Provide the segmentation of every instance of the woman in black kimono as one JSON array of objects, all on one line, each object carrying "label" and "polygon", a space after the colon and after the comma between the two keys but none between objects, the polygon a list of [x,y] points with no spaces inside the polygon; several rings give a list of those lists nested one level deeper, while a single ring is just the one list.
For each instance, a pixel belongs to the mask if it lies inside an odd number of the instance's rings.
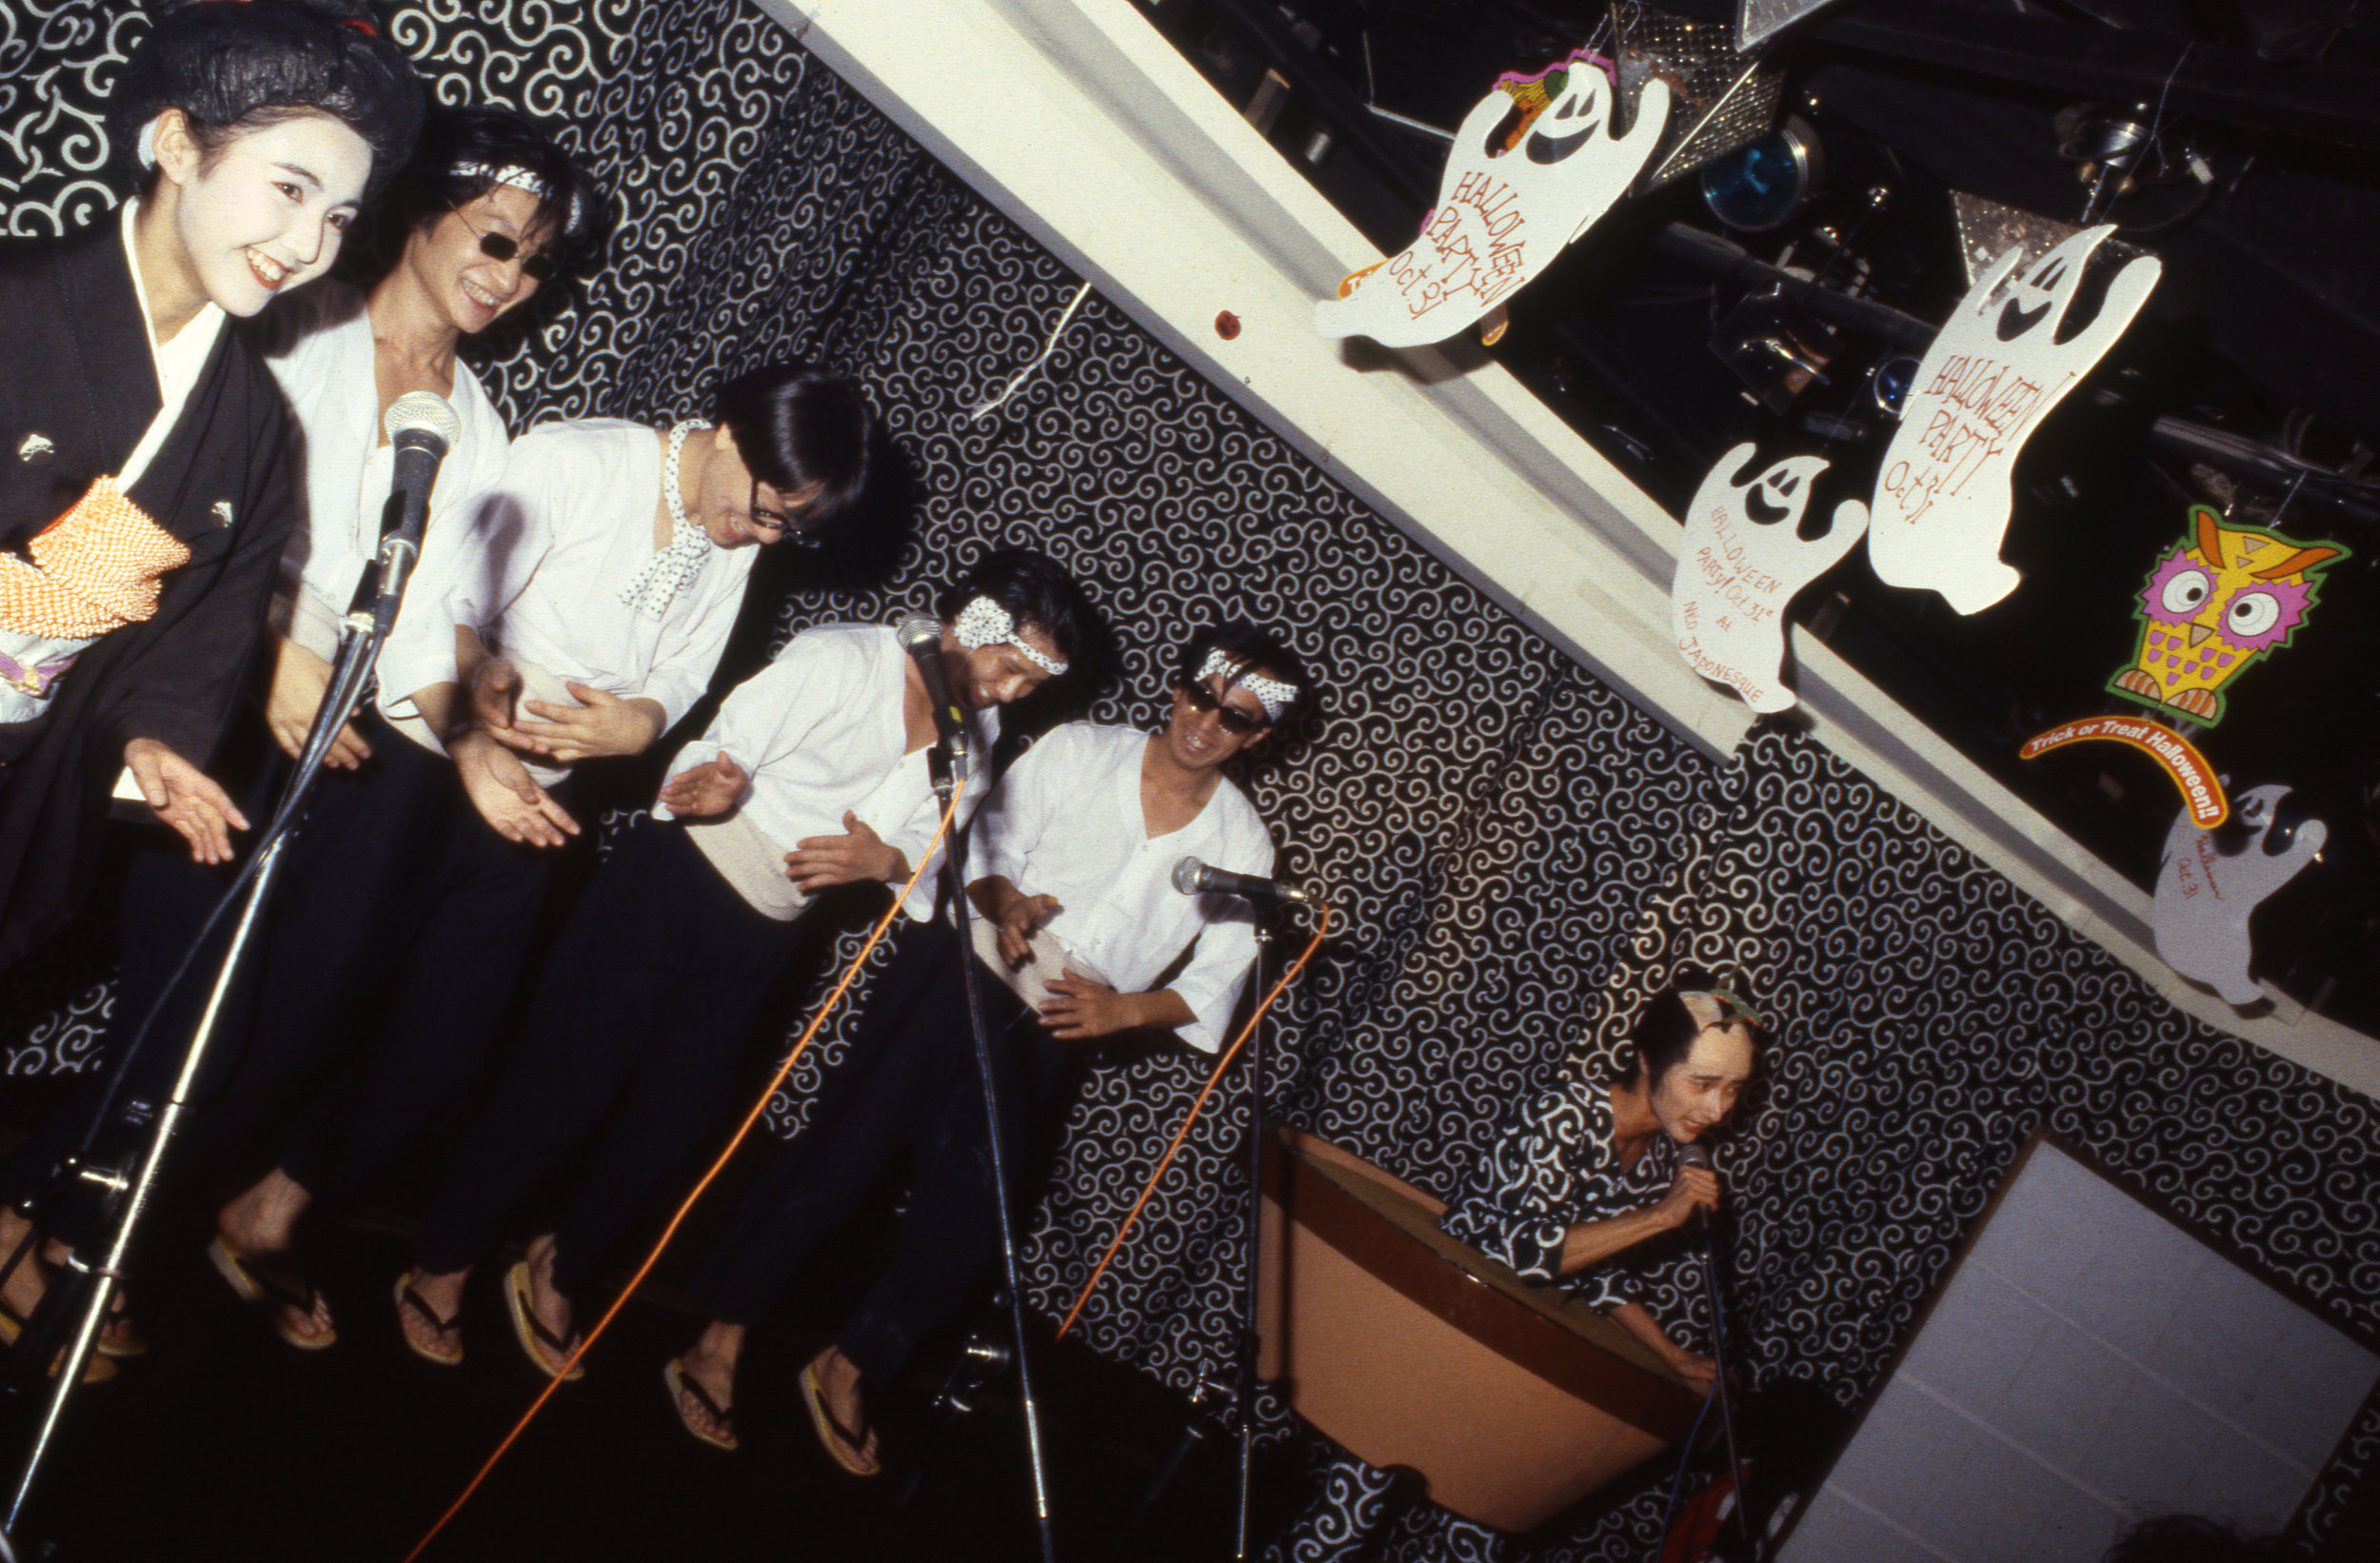
[{"label": "woman in black kimono", "polygon": [[0,967],[14,963],[64,920],[85,884],[111,780],[126,767],[156,815],[182,834],[200,861],[223,861],[244,818],[205,771],[257,637],[291,512],[288,409],[269,374],[225,326],[326,271],[361,200],[407,158],[424,111],[419,80],[361,8],[332,0],[211,1],[166,10],[126,65],[109,107],[110,135],[145,181],[119,215],[68,239],[0,247],[0,318],[10,323],[0,359]]},{"label": "woman in black kimono", "polygon": [[1632,1028],[1629,1052],[1618,1072],[1600,1080],[1568,1078],[1527,1104],[1486,1157],[1475,1165],[1440,1223],[1445,1231],[1534,1279],[1563,1282],[1652,1349],[1680,1375],[1706,1391],[1716,1372],[1714,1360],[1677,1345],[1632,1293],[1613,1262],[1619,1255],[1684,1225],[1697,1209],[1716,1210],[1722,1195],[1712,1168],[1680,1163],[1676,1150],[1724,1125],[1756,1066],[1761,1023],[1748,1004],[1696,973],[1653,996]]},{"label": "woman in black kimono", "polygon": [[[408,158],[425,108],[419,79],[361,6],[341,0],[204,0],[165,10],[124,67],[108,108],[110,137],[141,185],[118,213],[69,238],[0,245],[0,968],[20,960],[66,919],[88,881],[112,780],[122,771],[201,862],[224,861],[245,817],[207,771],[257,642],[293,507],[288,407],[268,371],[227,325],[327,271],[360,204]],[[20,1328],[10,1299],[38,1281],[16,1266],[26,1224],[0,1211],[0,1339]]]}]

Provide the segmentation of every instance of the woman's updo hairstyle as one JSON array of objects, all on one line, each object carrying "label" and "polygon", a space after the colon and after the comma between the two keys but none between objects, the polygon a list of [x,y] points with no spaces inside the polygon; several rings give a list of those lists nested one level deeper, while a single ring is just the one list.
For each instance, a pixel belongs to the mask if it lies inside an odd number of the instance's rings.
[{"label": "woman's updo hairstyle", "polygon": [[528,235],[561,273],[570,270],[600,239],[608,223],[608,196],[604,188],[534,122],[511,109],[485,106],[431,107],[415,155],[401,176],[396,194],[397,215],[404,230],[426,229],[449,213],[506,183],[500,176],[517,171],[535,183],[540,210]]},{"label": "woman's updo hairstyle", "polygon": [[1672,984],[1656,993],[1648,1001],[1629,1033],[1629,1044],[1609,1082],[1635,1083],[1641,1070],[1643,1089],[1656,1090],[1665,1077],[1687,1058],[1698,1035],[1713,1025],[1735,1023],[1742,1025],[1756,1051],[1766,1037],[1759,1016],[1739,996],[1740,986],[1724,982],[1700,969],[1689,968],[1677,973]]},{"label": "woman's updo hairstyle", "polygon": [[327,113],[364,139],[373,154],[367,195],[385,188],[410,156],[424,120],[424,91],[410,62],[380,30],[366,6],[347,0],[187,0],[164,10],[125,64],[110,95],[106,117],[115,153],[144,185],[154,162],[139,152],[143,130],[166,109],[181,109],[201,149],[211,154],[236,132],[264,129],[307,112]]}]

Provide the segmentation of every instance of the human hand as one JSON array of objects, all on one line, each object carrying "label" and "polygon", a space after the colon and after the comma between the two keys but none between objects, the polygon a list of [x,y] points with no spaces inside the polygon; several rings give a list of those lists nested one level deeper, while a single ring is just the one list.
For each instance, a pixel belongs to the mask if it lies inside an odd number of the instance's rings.
[{"label": "human hand", "polygon": [[784,855],[787,875],[805,892],[864,880],[896,880],[904,877],[907,865],[903,853],[886,843],[850,810],[843,819],[847,835],[806,838]]},{"label": "human hand", "polygon": [[1040,1007],[1041,1023],[1061,1040],[1091,1040],[1140,1025],[1137,995],[1124,995],[1104,984],[1083,978],[1069,969],[1063,976],[1047,983],[1053,997]]},{"label": "human hand", "polygon": [[[292,759],[300,754],[327,690],[332,671],[330,663],[294,641],[281,636],[266,703],[267,725],[277,744]],[[327,752],[324,763],[330,768],[353,770],[370,756],[369,747],[351,722],[343,724]]]},{"label": "human hand", "polygon": [[222,787],[196,766],[157,740],[137,738],[125,744],[124,760],[147,802],[161,821],[172,827],[189,843],[193,861],[210,865],[231,860],[230,829],[248,830],[250,824]]},{"label": "human hand", "polygon": [[532,700],[521,702],[520,709],[542,721],[515,721],[508,736],[498,734],[509,746],[545,757],[560,764],[575,764],[584,759],[638,754],[657,738],[662,728],[651,702],[623,698],[575,682],[565,686],[581,704],[571,706]]},{"label": "human hand", "polygon": [[1031,957],[1030,938],[1035,931],[1063,908],[1054,898],[1046,895],[1027,896],[1018,895],[1004,906],[998,920],[998,947],[1002,960],[1012,969],[1021,966]]},{"label": "human hand", "polygon": [[1672,1370],[1685,1379],[1697,1394],[1708,1394],[1716,1376],[1718,1364],[1714,1359],[1674,1345],[1665,1355]]},{"label": "human hand", "polygon": [[699,820],[715,818],[731,812],[741,801],[748,780],[747,774],[724,751],[704,764],[696,765],[669,779],[659,791],[658,801],[679,818]]},{"label": "human hand", "polygon": [[1696,1207],[1716,1214],[1721,1201],[1721,1189],[1716,1171],[1708,1166],[1680,1164],[1669,1189],[1655,1209],[1667,1228],[1674,1229],[1686,1225]]},{"label": "human hand", "polygon": [[475,729],[460,736],[447,745],[465,791],[486,822],[507,841],[542,848],[559,847],[581,829],[575,820],[529,775],[519,758],[499,745],[490,734]]},{"label": "human hand", "polygon": [[515,703],[525,684],[518,669],[505,657],[491,656],[479,663],[468,676],[468,702],[471,720],[500,740],[511,743]]}]

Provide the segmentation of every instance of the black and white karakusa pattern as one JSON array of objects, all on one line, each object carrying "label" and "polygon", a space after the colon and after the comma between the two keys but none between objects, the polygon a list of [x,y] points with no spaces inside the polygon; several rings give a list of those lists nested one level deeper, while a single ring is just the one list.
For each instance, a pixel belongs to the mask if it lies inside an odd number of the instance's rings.
[{"label": "black and white karakusa pattern", "polygon": [[[2045,1122],[2119,1177],[2372,1336],[2380,1321],[2380,1127],[2372,1102],[2178,1014],[2110,958],[1826,752],[1774,731],[1718,767],[1523,629],[1251,420],[1101,299],[1088,302],[1041,372],[988,418],[970,412],[1037,352],[1080,283],[744,2],[426,0],[383,12],[446,98],[510,102],[546,118],[618,192],[620,230],[605,265],[486,362],[485,377],[513,423],[596,412],[669,423],[727,371],[790,350],[858,374],[891,427],[914,499],[913,530],[887,580],[856,584],[796,568],[783,601],[755,604],[754,646],[833,619],[888,619],[988,545],[1034,544],[1075,569],[1115,619],[1126,677],[1091,704],[1100,721],[1147,719],[1172,645],[1200,620],[1228,612],[1281,623],[1323,669],[1327,721],[1250,787],[1299,876],[1341,910],[1340,931],[1280,1012],[1271,1109],[1443,1197],[1453,1194],[1514,1102],[1616,1058],[1627,1018],[1683,963],[1738,971],[1780,1037],[1764,1098],[1720,1154],[1735,1214],[1730,1325],[1751,1378],[1815,1377],[1849,1405],[1874,1384],[2024,1136]],[[1180,1389],[1226,1375],[1239,1292],[1244,1097],[1234,1084],[1212,1108],[1080,1327],[1092,1345]],[[144,17],[104,0],[0,0],[0,197],[14,233],[76,228],[111,205],[97,104]],[[1045,1314],[1064,1307],[1206,1072],[1204,1060],[1174,1050],[1101,1060],[1072,1108],[1035,1224],[1027,1287]],[[1309,1520],[1279,1539],[1286,1555],[1622,1562],[1651,1555],[1660,1507],[1652,1472],[1523,1542],[1499,1540],[1426,1505],[1398,1505],[1384,1477],[1321,1459]],[[80,1067],[106,991],[63,968],[14,978],[1,1006],[0,1058],[16,1077]],[[2368,1408],[2298,1521],[2319,1535],[2380,1455],[2380,1408]],[[1708,1330],[1682,1259],[1654,1256],[1638,1281],[1646,1304],[1696,1344]],[[778,1106],[790,1128],[842,1043],[844,1010]]]}]

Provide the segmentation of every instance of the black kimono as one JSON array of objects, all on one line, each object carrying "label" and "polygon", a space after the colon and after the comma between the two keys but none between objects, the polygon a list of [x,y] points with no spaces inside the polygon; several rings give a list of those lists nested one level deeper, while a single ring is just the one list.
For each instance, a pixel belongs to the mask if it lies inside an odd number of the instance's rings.
[{"label": "black kimono", "polygon": [[[89,880],[110,789],[130,739],[153,738],[200,766],[214,755],[265,623],[265,607],[293,516],[290,412],[274,380],[234,331],[224,329],[174,425],[129,496],[190,550],[188,562],[163,576],[155,615],[103,636],[68,669],[29,745],[0,769],[0,969],[12,964],[68,918]],[[81,498],[97,475],[118,473],[163,404],[119,222],[108,218],[70,239],[0,244],[0,319],[9,323],[0,356],[0,546],[18,549]]]}]

